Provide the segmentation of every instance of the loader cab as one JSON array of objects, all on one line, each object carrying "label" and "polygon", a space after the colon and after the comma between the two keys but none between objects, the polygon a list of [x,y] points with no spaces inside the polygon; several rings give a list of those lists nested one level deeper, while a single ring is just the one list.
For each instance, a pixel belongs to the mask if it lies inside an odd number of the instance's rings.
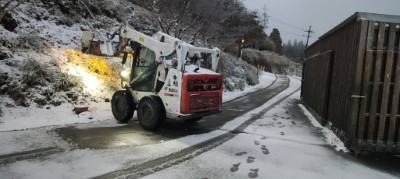
[{"label": "loader cab", "polygon": [[148,48],[137,43],[137,44],[133,45],[134,57],[133,55],[132,66],[130,76],[129,85],[134,91],[151,92],[153,91],[156,77],[156,73],[158,64],[157,64],[156,60],[156,56],[155,52]]}]

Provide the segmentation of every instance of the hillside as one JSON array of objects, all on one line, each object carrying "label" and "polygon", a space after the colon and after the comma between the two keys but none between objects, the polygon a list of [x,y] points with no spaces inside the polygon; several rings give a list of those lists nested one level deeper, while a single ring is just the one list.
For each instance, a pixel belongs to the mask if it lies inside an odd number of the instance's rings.
[{"label": "hillside", "polygon": [[289,58],[283,55],[280,55],[276,53],[268,51],[261,51],[253,49],[243,49],[243,55],[242,57],[245,61],[254,66],[258,66],[258,67],[263,69],[264,71],[276,74],[301,76],[302,70],[302,65],[299,63],[294,62]]},{"label": "hillside", "polygon": [[[92,102],[109,101],[113,92],[120,88],[118,72],[121,66],[119,58],[107,58],[82,54],[80,43],[81,35],[83,30],[95,30],[104,35],[108,32],[112,32],[119,27],[123,22],[146,34],[151,34],[161,29],[156,19],[157,15],[126,0],[122,0],[117,3],[111,0],[89,1],[82,5],[81,1],[69,0],[58,0],[50,2],[38,0],[24,2],[10,13],[9,18],[17,23],[16,29],[11,29],[4,20],[0,26],[0,110],[5,108],[19,106],[45,108],[49,109],[53,106],[58,106],[63,104],[80,105]],[[219,67],[225,78],[225,91],[242,90],[247,86],[258,84],[257,69],[246,62],[230,54],[222,54]],[[89,13],[88,8],[93,14]]]}]

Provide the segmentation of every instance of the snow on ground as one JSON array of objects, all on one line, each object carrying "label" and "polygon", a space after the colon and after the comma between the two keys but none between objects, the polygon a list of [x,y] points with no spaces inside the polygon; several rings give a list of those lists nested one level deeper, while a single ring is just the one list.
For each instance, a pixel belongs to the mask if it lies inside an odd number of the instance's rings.
[{"label": "snow on ground", "polygon": [[[265,178],[397,178],[390,175],[364,166],[342,157],[332,150],[317,128],[313,127],[307,117],[295,103],[299,100],[299,92],[296,92],[289,98],[268,112],[262,117],[245,129],[244,133],[238,135],[234,138],[218,147],[200,155],[190,160],[146,177],[147,178],[246,178],[250,177]],[[222,134],[235,128],[243,122],[266,108],[286,95],[298,89],[300,85],[299,80],[292,78],[290,87],[262,106],[228,123],[218,130],[205,134],[189,136],[152,145],[126,147],[103,150],[73,150],[47,156],[41,159],[35,159],[20,161],[0,167],[0,175],[5,178],[88,178],[130,166],[137,165],[144,162],[176,152]],[[44,144],[51,147],[53,139],[49,138]],[[18,131],[21,138],[27,135],[22,131]],[[10,151],[20,146],[14,146],[6,149]],[[40,132],[36,132],[37,136],[44,135]],[[9,143],[15,139],[6,139]]]},{"label": "snow on ground", "polygon": [[[389,174],[369,168],[363,165],[342,157],[335,152],[331,150],[331,146],[327,146],[324,137],[317,135],[318,129],[312,126],[308,120],[301,120],[301,118],[308,118],[304,115],[293,114],[293,110],[301,111],[299,107],[293,103],[299,99],[300,91],[296,93],[279,105],[268,112],[260,119],[255,122],[245,129],[245,133],[237,135],[235,138],[208,152],[204,153],[193,159],[180,164],[145,177],[149,179],[156,178],[253,178],[317,178],[398,178]],[[270,105],[271,101],[224,126],[227,130],[235,127],[246,119]],[[279,94],[289,93],[293,88]]]},{"label": "snow on ground", "polygon": [[304,112],[304,113],[311,122],[313,126],[322,130],[324,136],[326,136],[326,139],[328,143],[332,146],[334,146],[337,151],[349,152],[348,151],[343,142],[334,134],[332,130],[328,129],[328,128],[321,125],[314,117],[303,105],[299,104],[299,106]]},{"label": "snow on ground", "polygon": [[96,121],[101,121],[105,120],[114,119],[111,110],[110,103],[102,102],[98,103],[92,102],[89,105],[90,107],[88,112],[84,112],[78,115],[73,112],[74,105],[65,103],[60,106],[56,107],[51,107],[50,109],[42,108],[28,108],[22,107],[4,108],[3,110],[5,118],[4,117],[3,123],[0,124],[0,131],[5,131],[18,130],[48,126],[63,125],[79,123],[90,123]]}]

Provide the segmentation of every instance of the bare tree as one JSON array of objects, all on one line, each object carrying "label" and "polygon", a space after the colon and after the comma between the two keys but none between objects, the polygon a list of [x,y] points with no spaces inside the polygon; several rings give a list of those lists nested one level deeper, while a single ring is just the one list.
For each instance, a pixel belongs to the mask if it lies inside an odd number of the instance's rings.
[{"label": "bare tree", "polygon": [[200,23],[198,17],[194,17],[190,12],[191,4],[192,6],[191,0],[156,0],[152,1],[143,1],[141,2],[144,7],[154,13],[155,17],[156,15],[157,22],[162,31],[166,33],[174,36],[180,38],[185,32],[194,27],[196,23]]},{"label": "bare tree", "polygon": [[0,2],[2,5],[0,7],[0,21],[2,21],[3,17],[9,12],[16,8],[17,7],[21,4],[21,1],[19,0],[6,0],[8,1],[4,0],[5,1],[1,0],[0,0]]},{"label": "bare tree", "polygon": [[246,37],[246,41],[251,43],[251,39],[259,39],[263,38],[262,25],[258,21],[258,14],[254,12],[249,12],[245,7],[241,1],[235,0],[130,0],[134,3],[147,9],[152,12],[157,20],[159,28],[164,32],[176,37],[190,42],[191,43],[198,44],[206,46],[228,44],[236,43],[236,40]]}]

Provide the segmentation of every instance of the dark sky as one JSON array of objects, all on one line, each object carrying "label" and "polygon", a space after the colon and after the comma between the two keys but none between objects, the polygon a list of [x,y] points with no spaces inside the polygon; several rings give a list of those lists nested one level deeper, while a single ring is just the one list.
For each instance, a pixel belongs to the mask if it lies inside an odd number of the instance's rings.
[{"label": "dark sky", "polygon": [[278,28],[284,43],[291,39],[293,43],[294,39],[306,41],[306,37],[302,36],[307,34],[304,31],[311,25],[314,32],[313,37],[309,40],[312,42],[316,40],[322,35],[353,14],[358,11],[394,15],[400,15],[400,0],[242,0],[245,5],[249,10],[253,10],[257,9],[262,12],[264,5],[267,7],[269,16],[269,26],[267,31],[269,35],[273,28]]}]

